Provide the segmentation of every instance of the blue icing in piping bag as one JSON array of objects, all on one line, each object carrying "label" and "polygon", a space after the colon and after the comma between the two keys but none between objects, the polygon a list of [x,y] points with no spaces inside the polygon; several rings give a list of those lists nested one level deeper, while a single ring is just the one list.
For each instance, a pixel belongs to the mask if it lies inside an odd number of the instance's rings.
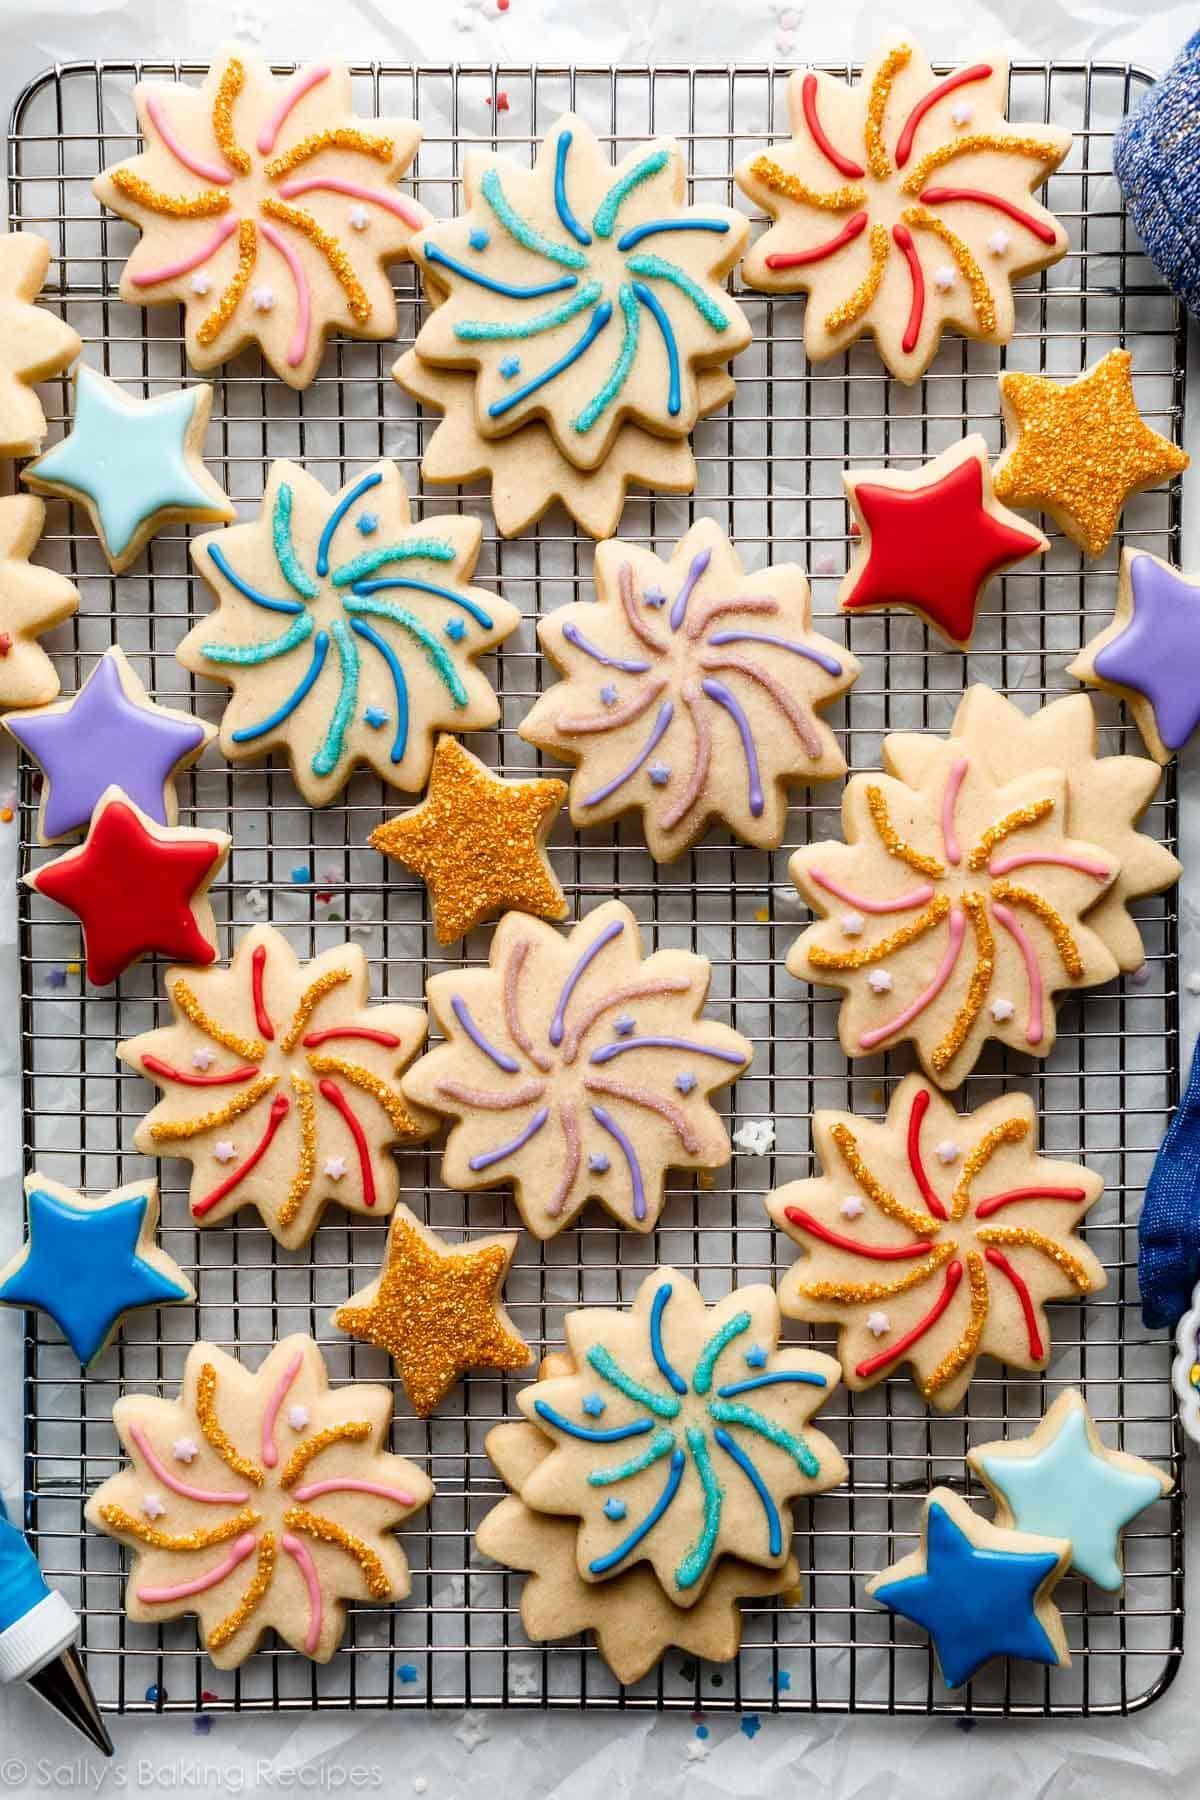
[{"label": "blue icing in piping bag", "polygon": [[1198,1040],[1185,1093],[1167,1129],[1148,1181],[1139,1222],[1139,1280],[1144,1324],[1150,1328],[1174,1328],[1191,1303],[1192,1290],[1200,1273],[1200,1044]]},{"label": "blue icing in piping bag", "polygon": [[107,1756],[113,1755],[113,1745],[101,1717],[77,1648],[78,1619],[62,1595],[48,1586],[24,1534],[9,1521],[4,1502],[0,1498],[0,1684],[22,1679]]}]

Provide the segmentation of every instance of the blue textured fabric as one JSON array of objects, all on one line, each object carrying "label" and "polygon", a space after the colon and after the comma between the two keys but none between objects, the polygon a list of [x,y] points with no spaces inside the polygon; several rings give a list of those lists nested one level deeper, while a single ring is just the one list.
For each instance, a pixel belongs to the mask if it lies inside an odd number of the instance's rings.
[{"label": "blue textured fabric", "polygon": [[1149,90],[1119,128],[1114,141],[1113,164],[1132,223],[1148,254],[1168,285],[1181,297],[1190,312],[1200,314],[1200,30],[1193,35],[1166,75]]},{"label": "blue textured fabric", "polygon": [[1147,1186],[1139,1224],[1139,1280],[1144,1324],[1151,1328],[1174,1328],[1191,1303],[1192,1290],[1200,1274],[1200,1044],[1198,1040],[1186,1090],[1163,1139]]}]

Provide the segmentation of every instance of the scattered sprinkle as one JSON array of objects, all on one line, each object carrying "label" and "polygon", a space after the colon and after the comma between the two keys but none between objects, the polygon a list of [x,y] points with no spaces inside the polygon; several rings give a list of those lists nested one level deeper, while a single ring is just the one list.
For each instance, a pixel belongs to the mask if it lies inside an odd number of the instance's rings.
[{"label": "scattered sprinkle", "polygon": [[893,976],[885,969],[873,968],[868,971],[868,983],[873,993],[880,995],[891,991],[893,987]]},{"label": "scattered sprinkle", "polygon": [[682,1071],[675,1078],[674,1085],[677,1091],[686,1096],[694,1090],[697,1084],[696,1077],[690,1072]]},{"label": "scattered sprinkle", "polygon": [[743,1716],[740,1722],[740,1730],[747,1739],[752,1740],[761,1728],[761,1721],[758,1714],[749,1714]]},{"label": "scattered sprinkle", "polygon": [[[495,100],[495,109],[497,113],[507,113],[510,109],[510,102],[506,90],[499,90]],[[487,96],[486,105],[490,108],[493,104],[491,96]]]},{"label": "scattered sprinkle", "polygon": [[754,920],[760,924],[769,922],[770,915],[768,907],[764,904],[757,909],[754,914]]},{"label": "scattered sprinkle", "polygon": [[775,1145],[775,1122],[768,1120],[749,1121],[732,1134],[732,1141],[739,1149],[756,1156],[767,1155]]},{"label": "scattered sprinkle", "polygon": [[874,1337],[878,1338],[888,1333],[891,1328],[889,1316],[885,1312],[875,1311],[868,1314],[866,1322],[867,1327]]},{"label": "scattered sprinkle", "polygon": [[66,969],[60,965],[54,965],[47,971],[46,978],[47,986],[54,989],[61,989],[65,987],[67,978]]},{"label": "scattered sprinkle", "polygon": [[156,1685],[150,1685],[145,1692],[145,1699],[147,1703],[157,1705],[165,1703],[168,1697],[166,1689]]},{"label": "scattered sprinkle", "polygon": [[856,1195],[849,1195],[843,1199],[840,1205],[840,1213],[842,1217],[850,1219],[861,1217],[865,1209],[864,1204],[860,1197]]},{"label": "scattered sprinkle", "polygon": [[792,1681],[791,1671],[785,1669],[779,1669],[774,1678],[777,1691],[784,1692],[790,1690]]},{"label": "scattered sprinkle", "polygon": [[490,1735],[485,1716],[481,1714],[468,1711],[464,1715],[463,1720],[453,1734],[468,1754],[473,1753],[475,1749],[488,1740]]},{"label": "scattered sprinkle", "polygon": [[1131,985],[1140,986],[1146,985],[1150,979],[1151,971],[1148,960],[1130,973],[1129,978]]},{"label": "scattered sprinkle", "polygon": [[961,1157],[961,1148],[957,1143],[951,1140],[944,1140],[935,1147],[935,1154],[939,1162],[944,1166],[949,1166],[956,1162]]},{"label": "scattered sprinkle", "polygon": [[695,1735],[698,1739],[705,1740],[709,1737],[709,1726],[701,1724],[696,1727]]},{"label": "scattered sprinkle", "polygon": [[76,961],[66,964],[67,974],[74,976],[78,976],[81,972],[81,964]]},{"label": "scattered sprinkle", "polygon": [[755,1342],[745,1354],[745,1361],[748,1367],[755,1369],[761,1369],[766,1366],[768,1359],[768,1352]]},{"label": "scattered sprinkle", "polygon": [[309,883],[312,878],[311,870],[308,864],[296,864],[290,871],[290,879],[294,885],[303,885]]},{"label": "scattered sprinkle", "polygon": [[0,810],[0,821],[6,824],[11,823],[14,816],[12,807],[5,807]]},{"label": "scattered sprinkle", "polygon": [[197,1735],[206,1736],[211,1733],[215,1721],[211,1714],[200,1713],[193,1718],[193,1734]]},{"label": "scattered sprinkle", "polygon": [[256,917],[262,918],[266,916],[269,909],[269,904],[266,896],[260,888],[255,887],[248,890],[245,896],[246,906],[250,913]]},{"label": "scattered sprinkle", "polygon": [[396,1674],[401,1683],[410,1684],[416,1683],[419,1679],[419,1671],[416,1665],[409,1663],[397,1665]]}]

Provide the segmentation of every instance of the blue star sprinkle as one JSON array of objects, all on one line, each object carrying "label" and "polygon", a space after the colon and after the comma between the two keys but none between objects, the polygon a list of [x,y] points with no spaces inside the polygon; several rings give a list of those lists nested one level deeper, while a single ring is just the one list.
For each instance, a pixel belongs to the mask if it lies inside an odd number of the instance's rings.
[{"label": "blue star sprinkle", "polygon": [[374,729],[378,729],[387,724],[389,715],[386,711],[372,706],[365,710],[363,716],[365,722]]},{"label": "blue star sprinkle", "polygon": [[761,1728],[761,1719],[757,1713],[743,1716],[740,1722],[740,1730],[747,1739],[752,1740]]},{"label": "blue star sprinkle", "polygon": [[473,228],[470,233],[468,241],[471,249],[479,253],[485,250],[489,242],[489,235],[487,231],[481,228]]},{"label": "blue star sprinkle", "polygon": [[378,517],[375,513],[368,511],[363,511],[356,520],[357,529],[364,537],[372,535],[378,528],[379,522]]},{"label": "blue star sprinkle", "polygon": [[57,1185],[39,1185],[33,1176],[27,1197],[29,1240],[0,1280],[0,1303],[39,1309],[54,1319],[85,1368],[102,1353],[124,1313],[139,1308],[186,1301],[193,1295],[172,1261],[175,1279],[141,1253],[155,1248],[151,1232],[158,1215],[154,1184],[134,1184],[93,1202]]},{"label": "blue star sprinkle", "polygon": [[446,623],[444,628],[446,636],[456,643],[461,642],[465,635],[466,629],[465,622],[457,618],[451,618]]},{"label": "blue star sprinkle", "polygon": [[619,1522],[625,1518],[627,1511],[625,1503],[611,1496],[605,1503],[603,1510],[606,1518],[613,1522]]},{"label": "blue star sprinkle", "polygon": [[499,364],[499,372],[504,379],[510,380],[520,373],[521,365],[520,358],[515,355],[510,355],[503,358]]},{"label": "blue star sprinkle", "polygon": [[614,1023],[614,1031],[618,1037],[629,1037],[633,1032],[636,1025],[635,1019],[626,1013],[616,1019]]},{"label": "blue star sprinkle", "polygon": [[745,1362],[751,1369],[760,1369],[766,1366],[768,1359],[768,1352],[757,1344],[753,1344],[745,1354]]},{"label": "blue star sprinkle", "polygon": [[589,1394],[582,1400],[582,1408],[585,1414],[591,1417],[601,1417],[605,1410],[606,1402],[599,1394]]},{"label": "blue star sprinkle", "polygon": [[64,989],[67,981],[67,972],[65,968],[59,965],[54,965],[48,970],[45,978],[47,986],[54,989]]},{"label": "blue star sprinkle", "polygon": [[685,1071],[678,1074],[675,1079],[674,1084],[677,1091],[684,1095],[690,1094],[695,1088],[697,1084],[695,1075]]},{"label": "blue star sprinkle", "polygon": [[785,1692],[790,1690],[792,1681],[791,1671],[781,1668],[775,1675],[775,1687],[778,1692]]},{"label": "blue star sprinkle", "polygon": [[419,1671],[415,1664],[403,1663],[396,1666],[396,1676],[403,1684],[413,1684],[419,1680]]},{"label": "blue star sprinkle", "polygon": [[616,704],[618,697],[618,691],[615,685],[610,682],[601,687],[599,694],[600,700],[607,708]]},{"label": "blue star sprinkle", "polygon": [[601,1174],[608,1172],[610,1165],[609,1157],[604,1152],[590,1153],[588,1165],[591,1172]]},{"label": "blue star sprinkle", "polygon": [[298,865],[292,867],[290,871],[290,881],[296,885],[305,885],[311,880],[311,870],[308,864]]},{"label": "blue star sprinkle", "polygon": [[643,599],[645,605],[657,609],[665,605],[667,597],[665,591],[658,587],[651,587],[644,590]]},{"label": "blue star sprinkle", "polygon": [[202,1713],[194,1717],[192,1730],[195,1735],[206,1736],[210,1734],[214,1723],[213,1715]]},{"label": "blue star sprinkle", "polygon": [[657,760],[649,766],[649,774],[651,782],[656,787],[665,786],[669,780],[671,772],[670,767]]},{"label": "blue star sprinkle", "polygon": [[1013,1656],[1055,1667],[1061,1660],[1036,1610],[1039,1593],[1061,1564],[1053,1552],[1015,1552],[972,1541],[950,1509],[954,1505],[962,1517],[975,1517],[949,1490],[935,1490],[929,1501],[924,1536],[924,1568],[895,1580],[887,1570],[867,1589],[883,1606],[929,1631],[947,1687],[958,1688],[995,1656]]}]

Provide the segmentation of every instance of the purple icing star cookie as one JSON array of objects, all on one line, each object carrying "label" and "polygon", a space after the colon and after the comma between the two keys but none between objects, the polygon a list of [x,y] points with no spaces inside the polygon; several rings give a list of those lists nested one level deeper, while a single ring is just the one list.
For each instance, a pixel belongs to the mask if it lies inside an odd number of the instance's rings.
[{"label": "purple icing star cookie", "polygon": [[1078,679],[1117,695],[1128,703],[1149,752],[1161,764],[1166,764],[1187,741],[1200,722],[1200,581],[1188,579],[1163,560],[1135,548],[1123,551],[1115,614],[1111,623],[1087,645],[1069,669]]}]

